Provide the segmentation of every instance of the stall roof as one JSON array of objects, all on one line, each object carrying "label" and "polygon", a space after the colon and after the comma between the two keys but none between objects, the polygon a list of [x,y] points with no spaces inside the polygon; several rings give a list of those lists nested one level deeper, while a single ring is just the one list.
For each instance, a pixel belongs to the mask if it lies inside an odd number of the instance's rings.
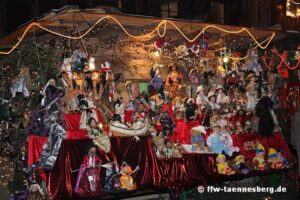
[{"label": "stall roof", "polygon": [[[18,42],[23,33],[31,23],[38,23],[44,27],[59,32],[63,29],[68,28],[74,28],[74,24],[78,24],[81,30],[86,30],[98,20],[102,17],[109,15],[115,18],[125,27],[134,27],[144,29],[149,29],[156,27],[161,20],[160,18],[142,16],[122,14],[121,12],[114,8],[106,7],[100,7],[93,9],[88,9],[82,10],[75,6],[69,6],[58,10],[54,10],[21,26],[18,30],[5,36],[0,39],[0,49],[9,49]],[[170,21],[174,23],[182,32],[188,36],[200,31],[205,27],[209,25],[215,25],[223,29],[230,31],[240,30],[243,27],[216,24],[202,23],[195,21],[168,19]],[[274,32],[276,34],[274,40],[282,39],[286,37],[285,32],[264,29],[248,28],[248,29],[259,42],[271,36]],[[205,32],[216,34],[220,34],[220,37],[226,37],[232,34],[222,32],[216,29],[209,29]],[[234,35],[244,37],[250,37],[245,31]],[[49,34],[41,29],[35,28],[36,33],[38,30],[40,34]],[[34,29],[30,29],[25,38],[31,37]],[[171,29],[175,29],[174,27],[167,25],[167,32]],[[112,23],[116,22],[110,21]]]}]

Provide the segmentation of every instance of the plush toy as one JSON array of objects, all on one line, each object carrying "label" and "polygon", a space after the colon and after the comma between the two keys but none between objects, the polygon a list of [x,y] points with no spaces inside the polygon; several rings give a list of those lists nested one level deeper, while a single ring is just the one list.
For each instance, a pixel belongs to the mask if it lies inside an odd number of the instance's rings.
[{"label": "plush toy", "polygon": [[221,126],[217,124],[216,124],[212,126],[213,130],[212,132],[207,139],[207,144],[212,152],[217,154],[221,154],[223,152],[231,157],[233,152],[238,152],[239,150],[239,148],[237,147],[233,147],[232,143],[232,139],[230,135],[226,133],[221,133]]},{"label": "plush toy", "polygon": [[242,173],[245,174],[249,173],[250,170],[245,160],[245,157],[242,155],[238,155],[234,160],[234,167]]},{"label": "plush toy", "polygon": [[216,159],[217,165],[217,170],[219,174],[226,175],[230,175],[235,174],[235,172],[229,165],[226,161],[226,159],[225,155],[221,154],[219,154]]},{"label": "plush toy", "polygon": [[277,152],[276,149],[272,148],[269,148],[268,156],[268,158],[269,156],[268,161],[270,168],[275,169],[281,169],[289,167],[289,163],[287,159],[283,157],[282,158],[282,153],[281,151]]},{"label": "plush toy", "polygon": [[265,153],[265,149],[262,144],[258,143],[257,145],[256,154],[255,152],[255,157],[253,159],[253,166],[255,170],[261,170],[259,171],[265,170],[267,166],[266,167],[266,162],[264,157]]}]

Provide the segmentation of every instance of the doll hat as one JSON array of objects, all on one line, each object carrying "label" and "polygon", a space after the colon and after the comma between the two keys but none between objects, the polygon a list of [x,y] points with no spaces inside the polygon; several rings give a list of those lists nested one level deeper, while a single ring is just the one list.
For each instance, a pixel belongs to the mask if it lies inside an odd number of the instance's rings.
[{"label": "doll hat", "polygon": [[259,143],[257,146],[256,151],[256,153],[264,153],[265,151],[265,149],[263,145]]},{"label": "doll hat", "polygon": [[190,70],[189,75],[190,75],[194,72],[198,72],[198,70],[194,68]]},{"label": "doll hat", "polygon": [[268,154],[269,158],[273,158],[277,156],[277,151],[273,148],[269,148],[269,150]]},{"label": "doll hat", "polygon": [[190,102],[194,103],[194,99],[193,98],[189,98],[187,101],[187,103],[192,103]]},{"label": "doll hat", "polygon": [[226,158],[224,154],[219,154],[216,158],[216,160],[218,160],[222,158],[226,159],[224,158]]},{"label": "doll hat", "polygon": [[204,91],[204,89],[203,85],[199,85],[201,86],[198,86],[196,91],[197,93],[201,91]]},{"label": "doll hat", "polygon": [[245,161],[245,157],[243,155],[239,155],[237,156],[236,156],[234,160],[236,164],[240,164],[244,159]]},{"label": "doll hat", "polygon": [[208,99],[213,96],[216,96],[214,92],[209,92],[207,98],[208,96]]},{"label": "doll hat", "polygon": [[223,89],[223,86],[221,85],[217,85],[216,90],[217,92],[219,89]]}]

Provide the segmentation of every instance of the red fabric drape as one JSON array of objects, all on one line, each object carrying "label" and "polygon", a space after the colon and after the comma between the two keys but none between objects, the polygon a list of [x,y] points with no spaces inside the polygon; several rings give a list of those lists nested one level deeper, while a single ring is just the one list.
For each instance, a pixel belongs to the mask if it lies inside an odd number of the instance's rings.
[{"label": "red fabric drape", "polygon": [[[145,136],[138,142],[134,139],[130,137],[126,138],[111,138],[112,149],[110,153],[106,155],[101,151],[99,155],[103,163],[111,162],[116,160],[119,164],[123,161],[127,161],[133,168],[138,165],[142,168],[137,172],[135,180],[139,189],[152,188],[166,188],[175,190],[177,192],[183,188],[194,187],[198,185],[204,185],[208,182],[214,182],[222,180],[223,176],[218,175],[215,169],[214,159],[216,155],[210,154],[184,154],[182,158],[175,158],[167,160],[158,160],[153,150],[151,136]],[[86,147],[91,142],[89,139],[77,140],[67,140],[63,142],[53,170],[48,175],[48,188],[53,199],[68,199],[77,196],[73,193],[78,172],[71,174],[71,170],[79,168],[83,158],[86,153]],[[241,153],[245,155],[246,159],[251,160],[255,152],[253,151],[245,151],[243,147],[244,142],[249,141],[255,141],[259,140],[265,147],[266,151],[271,147],[284,150],[284,156],[290,159],[292,155],[285,141],[280,133],[275,133],[274,136],[262,138],[255,134],[247,134],[233,135],[233,144],[241,148]],[[38,160],[43,144],[47,142],[47,137],[31,136],[29,138],[28,158],[30,164]],[[241,179],[245,175],[234,175],[235,178]],[[104,177],[105,170],[101,169],[102,180]],[[252,175],[258,172],[251,172]]]}]

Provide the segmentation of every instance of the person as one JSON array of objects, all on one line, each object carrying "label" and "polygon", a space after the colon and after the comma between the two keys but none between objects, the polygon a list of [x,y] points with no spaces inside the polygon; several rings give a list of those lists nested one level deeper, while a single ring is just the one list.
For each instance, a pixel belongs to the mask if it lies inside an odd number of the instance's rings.
[{"label": "person", "polygon": [[75,193],[79,194],[79,195],[84,197],[91,196],[97,196],[102,193],[102,185],[100,179],[100,168],[101,160],[99,156],[97,154],[97,146],[93,145],[91,145],[88,150],[88,154],[84,156],[83,160],[81,164],[76,183],[75,189]]},{"label": "person", "polygon": [[[299,127],[300,121],[300,107],[298,104],[298,107],[292,118],[291,127],[291,136],[290,141],[293,148],[297,151],[297,155],[298,163],[300,163],[300,131]],[[298,167],[298,180],[300,180],[300,167]]]}]

